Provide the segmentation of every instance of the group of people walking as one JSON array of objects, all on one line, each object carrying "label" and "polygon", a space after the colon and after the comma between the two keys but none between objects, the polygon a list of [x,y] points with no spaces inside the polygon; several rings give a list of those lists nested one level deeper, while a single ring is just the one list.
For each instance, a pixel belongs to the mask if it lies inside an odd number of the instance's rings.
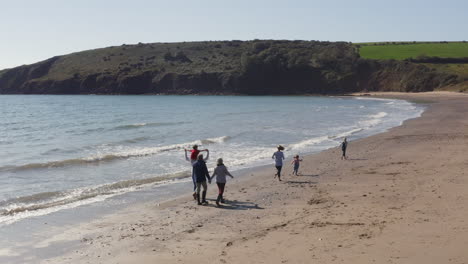
[{"label": "group of people walking", "polygon": [[[207,187],[207,180],[209,185],[213,179],[216,175],[216,183],[218,187],[218,196],[216,200],[216,205],[220,207],[220,203],[226,203],[223,196],[226,183],[226,176],[234,178],[227,168],[224,164],[222,158],[217,159],[217,166],[214,171],[211,177],[210,176],[208,169],[206,165],[206,161],[209,157],[209,149],[202,150],[198,150],[198,145],[194,145],[191,150],[185,149],[185,156],[186,160],[191,162],[193,168],[192,173],[192,178],[194,185],[194,191],[193,196],[197,201],[198,205],[205,205],[209,203],[206,201]],[[206,159],[201,152],[207,152]],[[188,158],[187,154],[189,151],[191,152],[190,159]]]},{"label": "group of people walking", "polygon": [[[192,163],[192,178],[194,186],[193,189],[193,198],[197,201],[198,205],[205,205],[209,203],[206,201],[207,187],[207,181],[209,185],[216,175],[216,183],[218,187],[218,196],[216,200],[216,205],[220,207],[220,203],[225,203],[224,196],[224,191],[227,180],[226,179],[227,176],[234,178],[225,165],[224,165],[222,157],[218,159],[216,168],[214,170],[212,175],[210,176],[206,163],[209,158],[209,149],[198,150],[198,145],[193,145],[192,150],[185,149],[185,159]],[[276,173],[274,177],[281,181],[281,173],[285,157],[283,152],[284,147],[280,145],[277,146],[277,151],[273,153],[272,158],[275,162]],[[295,155],[291,163],[293,166],[293,173],[291,174],[298,176],[299,167],[302,160],[299,155]],[[342,155],[340,159],[347,159],[346,152],[348,143],[346,138],[346,136],[341,144]],[[201,153],[206,151],[206,157]],[[190,152],[190,158],[186,155]]]}]

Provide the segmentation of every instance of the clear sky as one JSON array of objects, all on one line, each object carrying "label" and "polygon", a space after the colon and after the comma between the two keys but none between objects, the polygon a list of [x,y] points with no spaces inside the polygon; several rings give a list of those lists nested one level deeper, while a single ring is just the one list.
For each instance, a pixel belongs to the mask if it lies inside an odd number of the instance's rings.
[{"label": "clear sky", "polygon": [[468,1],[464,0],[324,0],[190,0],[39,0],[0,0],[0,69],[33,63],[57,55],[61,55],[83,50],[117,45],[137,43],[215,40],[288,39],[364,42],[375,41],[451,41],[468,40]]}]

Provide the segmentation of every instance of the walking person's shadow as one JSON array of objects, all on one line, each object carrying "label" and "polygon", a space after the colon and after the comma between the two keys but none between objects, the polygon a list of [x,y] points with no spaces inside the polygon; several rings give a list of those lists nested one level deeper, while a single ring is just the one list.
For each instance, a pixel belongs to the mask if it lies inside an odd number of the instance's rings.
[{"label": "walking person's shadow", "polygon": [[217,200],[213,199],[206,199],[211,201],[213,202],[208,205],[210,206],[217,207],[222,209],[235,210],[241,210],[260,209],[264,209],[257,204],[252,202],[244,202],[236,200],[226,200],[225,203],[220,203],[220,206],[216,206],[215,201]]},{"label": "walking person's shadow", "polygon": [[307,177],[319,177],[319,175],[317,174],[299,174],[298,177],[304,176]]}]

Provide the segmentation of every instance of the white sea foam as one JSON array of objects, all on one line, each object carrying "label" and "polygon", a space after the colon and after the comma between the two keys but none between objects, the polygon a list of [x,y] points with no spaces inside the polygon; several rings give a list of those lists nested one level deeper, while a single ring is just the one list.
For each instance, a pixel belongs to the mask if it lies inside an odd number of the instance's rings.
[{"label": "white sea foam", "polygon": [[317,137],[309,139],[304,140],[297,143],[291,144],[288,146],[287,146],[286,150],[295,150],[293,151],[301,150],[305,150],[310,147],[314,145],[316,145],[325,141],[330,140],[330,137],[328,136],[319,136],[321,137]]},{"label": "white sea foam", "polygon": [[382,118],[388,115],[388,113],[384,112],[380,112],[374,115],[370,115],[369,117],[376,119],[378,118]]},{"label": "white sea foam", "polygon": [[366,100],[381,101],[396,101],[396,99],[387,99],[383,98],[367,97],[353,97],[354,99],[361,100]]},{"label": "white sea foam", "polygon": [[348,137],[359,132],[363,131],[365,129],[363,128],[355,128],[353,129],[339,133],[335,135],[330,136],[331,139],[340,139],[346,137]]},{"label": "white sea foam", "polygon": [[45,215],[62,210],[104,201],[109,198],[156,184],[159,186],[175,182],[186,181],[185,179],[190,177],[189,171],[181,171],[170,175],[162,176],[158,176],[137,180],[129,180],[108,184],[104,184],[94,187],[84,187],[62,192],[51,192],[41,193],[30,196],[14,198],[0,203],[0,225],[7,225],[28,217],[39,216]]},{"label": "white sea foam", "polygon": [[197,144],[201,146],[206,145],[223,143],[232,137],[227,136],[222,136],[220,137],[203,139],[185,143],[154,147],[139,147],[129,148],[124,150],[111,152],[106,152],[96,151],[96,153],[87,157],[70,159],[40,163],[33,163],[17,166],[8,165],[0,168],[0,171],[16,171],[47,168],[54,168],[68,166],[87,164],[118,160],[119,159],[125,159],[135,157],[140,157],[147,156],[169,151],[187,148],[190,148],[192,145]]},{"label": "white sea foam", "polygon": [[[8,148],[0,162],[0,181],[8,183],[4,191],[0,191],[0,200],[11,199],[0,203],[0,223],[7,223],[28,217],[42,215],[68,208],[103,201],[117,195],[154,185],[167,184],[160,177],[182,171],[188,175],[191,168],[184,158],[183,149],[198,144],[202,148],[209,148],[211,158],[207,163],[211,172],[217,158],[222,157],[229,168],[235,170],[273,163],[272,156],[276,145],[282,143],[286,148],[285,154],[288,158],[297,153],[303,155],[336,146],[343,137],[357,138],[361,136],[379,132],[399,124],[403,120],[418,116],[422,111],[412,104],[399,100],[368,98],[356,98],[359,102],[346,98],[316,98],[310,97],[286,98],[255,98],[233,97],[228,100],[235,101],[236,109],[231,109],[224,97],[156,97],[108,97],[104,100],[99,99],[99,104],[87,103],[88,97],[73,108],[77,98],[60,97],[60,101],[67,105],[60,114],[53,111],[42,113],[48,118],[42,122],[46,128],[36,125],[26,128],[23,123],[36,124],[35,116],[19,102],[14,110],[26,118],[19,124],[5,131],[11,132],[6,139],[14,145],[7,146],[0,139],[0,144]],[[53,104],[57,98],[41,97],[37,105],[43,105],[44,98]],[[197,114],[192,114],[194,98],[201,103],[196,106]],[[9,121],[12,117],[0,117],[0,122]],[[10,199],[13,193],[19,193],[22,197]],[[167,180],[168,185],[179,180]],[[131,182],[129,178],[142,179]],[[164,120],[160,123],[154,123],[154,120]],[[191,181],[182,177],[179,181]],[[68,190],[59,193],[53,190]],[[215,137],[212,133],[225,136]]]},{"label": "white sea foam", "polygon": [[369,119],[365,120],[359,122],[359,126],[363,128],[364,129],[368,129],[377,125],[383,122],[383,118],[384,118],[389,114],[385,112],[379,112],[379,113],[372,115],[368,115]]}]

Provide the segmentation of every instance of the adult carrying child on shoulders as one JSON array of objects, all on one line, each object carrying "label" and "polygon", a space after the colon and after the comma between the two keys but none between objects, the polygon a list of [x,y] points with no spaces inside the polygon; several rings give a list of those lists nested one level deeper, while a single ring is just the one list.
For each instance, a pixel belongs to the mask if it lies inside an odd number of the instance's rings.
[{"label": "adult carrying child on shoulders", "polygon": [[[198,157],[197,161],[193,164],[193,177],[196,183],[196,196],[198,204],[199,205],[205,205],[209,203],[206,201],[207,185],[207,179],[209,184],[211,184],[211,179],[205,162],[203,158],[203,154],[199,154]],[[202,199],[200,202],[200,191],[202,194]],[[201,191],[201,188],[203,188],[203,191]]]},{"label": "adult carrying child on shoulders", "polygon": [[[198,156],[202,151],[206,151],[207,153],[206,157],[204,159],[205,163],[209,158],[209,154],[210,154],[208,149],[200,150],[198,150],[198,145],[194,144],[196,145],[193,145],[192,150],[189,150],[184,148],[185,154],[185,159],[190,162],[192,166],[197,162]],[[193,197],[196,201],[196,190],[197,186],[196,181],[194,175],[192,170],[192,172],[193,190]],[[190,159],[187,154],[189,151],[190,153]]]}]

